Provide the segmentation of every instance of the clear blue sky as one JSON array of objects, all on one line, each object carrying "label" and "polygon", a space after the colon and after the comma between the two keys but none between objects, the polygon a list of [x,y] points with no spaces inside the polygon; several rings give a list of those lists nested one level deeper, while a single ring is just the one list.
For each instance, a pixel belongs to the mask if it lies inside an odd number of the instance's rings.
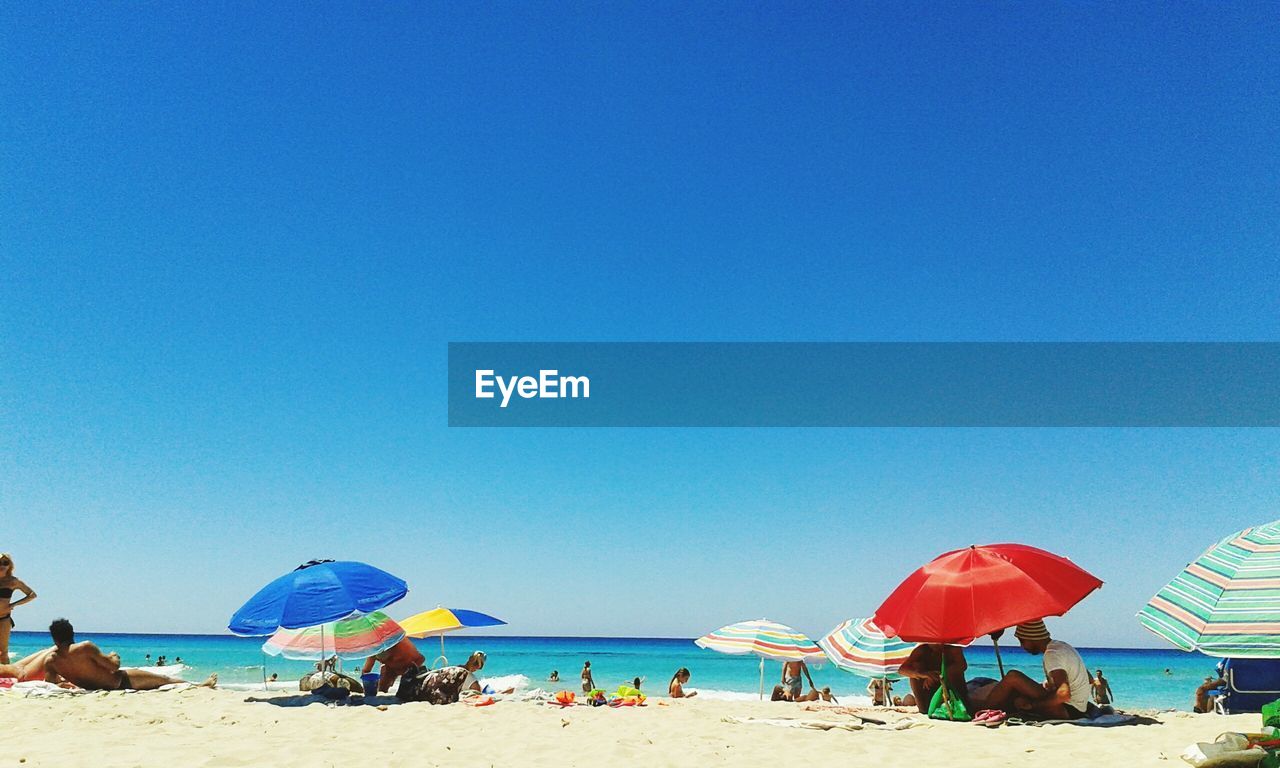
[{"label": "clear blue sky", "polygon": [[16,612],[23,629],[65,614],[87,630],[216,631],[260,584],[312,556],[368,557],[411,581],[405,611],[443,603],[501,614],[517,633],[693,635],[730,621],[766,615],[815,633],[871,610],[909,570],[945,549],[990,541],[1021,540],[1070,555],[1108,583],[1058,626],[1078,644],[1156,644],[1131,617],[1145,599],[1214,538],[1280,516],[1280,432],[1269,430],[451,430],[445,426],[445,351],[449,340],[1280,340],[1280,17],[1274,4],[928,4],[775,8],[729,4],[429,9],[417,5],[2,7],[0,17],[0,539],[41,598]]}]

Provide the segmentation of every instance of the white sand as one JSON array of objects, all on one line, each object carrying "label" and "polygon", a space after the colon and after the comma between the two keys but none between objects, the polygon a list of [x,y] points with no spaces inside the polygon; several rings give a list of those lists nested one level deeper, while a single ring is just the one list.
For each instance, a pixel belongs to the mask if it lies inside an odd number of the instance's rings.
[{"label": "white sand", "polygon": [[[650,700],[645,708],[556,708],[538,703],[502,702],[490,707],[401,705],[386,708],[309,706],[294,708],[245,701],[246,692],[198,690],[144,693],[102,693],[42,700],[0,694],[0,766],[377,766],[747,765],[863,765],[874,766],[945,765],[955,768],[999,766],[1179,766],[1181,752],[1192,741],[1212,741],[1220,732],[1257,730],[1260,716],[1161,715],[1161,724],[1107,729],[1067,726],[982,728],[974,725],[940,723],[904,731],[816,731],[725,722],[724,717],[804,717],[850,722],[853,718],[829,712],[806,712],[796,705],[747,702]],[[864,711],[885,719],[885,712]]]}]

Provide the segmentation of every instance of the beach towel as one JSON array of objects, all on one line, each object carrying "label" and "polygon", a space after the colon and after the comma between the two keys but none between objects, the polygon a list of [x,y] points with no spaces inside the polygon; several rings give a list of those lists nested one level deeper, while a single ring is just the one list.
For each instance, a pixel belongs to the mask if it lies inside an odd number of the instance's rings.
[{"label": "beach towel", "polygon": [[854,731],[868,729],[896,731],[931,725],[928,721],[917,718],[906,718],[890,723],[880,725],[872,723],[812,719],[737,717],[726,717],[721,720],[726,723],[763,725],[824,731],[837,730]]},{"label": "beach towel", "polygon": [[18,682],[2,692],[9,695],[19,695],[25,698],[36,698],[85,695],[94,694],[98,695],[127,694],[180,691],[196,687],[192,684],[188,683],[171,684],[149,691],[139,691],[131,689],[115,691],[88,690],[77,688],[63,688],[51,683],[40,681]]},{"label": "beach towel", "polygon": [[[1020,720],[1017,724],[1034,726],[1055,725],[1072,725],[1082,727],[1100,727],[1104,728],[1131,725],[1145,725],[1160,724],[1159,720],[1126,713],[1109,713],[1090,718],[1041,720]],[[1012,718],[1009,723],[1014,724]]]}]

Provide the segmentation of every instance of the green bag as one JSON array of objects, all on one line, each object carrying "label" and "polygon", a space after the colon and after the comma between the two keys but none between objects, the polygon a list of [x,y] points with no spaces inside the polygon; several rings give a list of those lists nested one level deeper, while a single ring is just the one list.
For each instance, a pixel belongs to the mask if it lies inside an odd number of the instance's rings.
[{"label": "green bag", "polygon": [[946,681],[946,673],[945,656],[942,657],[940,668],[940,686],[932,698],[927,712],[928,718],[958,722],[970,722],[972,718],[963,701],[955,692],[949,690]]},{"label": "green bag", "polygon": [[1261,713],[1264,727],[1275,727],[1280,726],[1280,699],[1261,706]]}]

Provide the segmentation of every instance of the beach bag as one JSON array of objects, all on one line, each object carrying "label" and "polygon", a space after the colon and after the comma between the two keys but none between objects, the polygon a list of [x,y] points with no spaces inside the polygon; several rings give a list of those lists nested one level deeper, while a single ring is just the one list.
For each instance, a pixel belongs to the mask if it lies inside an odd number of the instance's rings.
[{"label": "beach bag", "polygon": [[1280,699],[1264,705],[1260,708],[1264,727],[1280,727]]},{"label": "beach bag", "polygon": [[1223,733],[1213,742],[1202,742],[1191,745],[1181,755],[1182,760],[1197,768],[1251,768],[1258,765],[1267,756],[1267,752],[1260,747],[1252,745],[1246,735],[1238,733]]},{"label": "beach bag", "polygon": [[945,657],[942,658],[940,669],[940,684],[931,701],[927,713],[929,718],[934,719],[958,722],[969,722],[972,718],[961,698],[948,688],[946,680],[946,670]]},{"label": "beach bag", "polygon": [[395,695],[398,701],[403,702],[416,701],[423,678],[429,670],[413,664],[401,676]]}]

